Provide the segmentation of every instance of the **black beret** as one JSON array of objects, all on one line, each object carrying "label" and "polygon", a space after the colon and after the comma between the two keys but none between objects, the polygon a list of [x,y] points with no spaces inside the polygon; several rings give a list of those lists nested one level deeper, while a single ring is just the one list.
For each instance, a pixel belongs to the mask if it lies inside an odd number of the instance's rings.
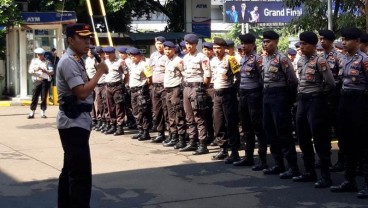
[{"label": "black beret", "polygon": [[175,52],[178,54],[180,54],[180,50],[181,51],[179,46],[177,44],[175,47]]},{"label": "black beret", "polygon": [[97,46],[95,49],[97,53],[103,53],[104,52],[101,46]]},{"label": "black beret", "polygon": [[296,55],[297,53],[297,51],[293,49],[289,49],[287,53],[290,55]]},{"label": "black beret", "polygon": [[184,36],[184,40],[189,43],[192,44],[197,44],[199,40],[198,36],[194,34],[187,34]]},{"label": "black beret", "polygon": [[342,42],[338,41],[336,42],[335,43],[335,47],[339,49],[343,49],[343,45]]},{"label": "black beret", "polygon": [[139,51],[140,50],[134,47],[130,47],[132,48],[129,48],[129,54],[134,55],[139,55],[142,53]]},{"label": "black beret", "polygon": [[93,33],[89,30],[91,29],[90,25],[81,23],[77,23],[75,24],[71,24],[66,26],[66,28],[65,33],[67,37],[71,37],[75,35],[75,34],[84,37],[89,36]]},{"label": "black beret", "polygon": [[300,41],[303,41],[310,44],[316,45],[318,43],[318,39],[317,35],[314,32],[306,31],[301,33],[300,32],[299,37]]},{"label": "black beret", "polygon": [[341,36],[348,39],[357,39],[361,37],[362,33],[363,32],[359,29],[354,27],[352,28],[342,28],[341,31]]},{"label": "black beret", "polygon": [[316,49],[319,50],[324,50],[324,49],[321,44],[317,44]]},{"label": "black beret", "polygon": [[166,41],[164,42],[163,43],[164,47],[175,48],[176,47],[174,43],[170,41]]},{"label": "black beret", "polygon": [[239,35],[239,39],[240,39],[242,43],[249,44],[255,43],[256,39],[254,35],[248,33],[248,34],[243,35]]},{"label": "black beret", "polygon": [[363,33],[360,38],[360,42],[363,43],[368,43],[368,34],[367,33]]},{"label": "black beret", "polygon": [[204,42],[203,44],[203,48],[213,49],[213,44],[209,42]]},{"label": "black beret", "polygon": [[235,43],[234,45],[234,41],[230,40],[226,40],[226,43],[228,47],[234,47]]},{"label": "black beret", "polygon": [[264,31],[263,34],[263,39],[266,39],[275,40],[279,39],[279,34],[278,34],[274,31]]},{"label": "black beret", "polygon": [[186,47],[185,42],[186,41],[182,41],[179,43],[180,47],[184,48],[183,47],[185,48]]},{"label": "black beret", "polygon": [[215,37],[214,36],[213,43],[214,45],[225,46],[225,47],[229,45],[227,43],[223,38]]},{"label": "black beret", "polygon": [[104,47],[103,50],[105,53],[114,53],[115,52],[115,48],[111,46],[106,46],[108,47]]},{"label": "black beret", "polygon": [[119,46],[118,51],[123,54],[127,54],[127,50],[128,48],[124,46],[121,47],[120,48]]},{"label": "black beret", "polygon": [[319,33],[320,36],[324,36],[322,37],[331,41],[333,41],[337,38],[336,37],[333,31],[329,30],[320,30]]},{"label": "black beret", "polygon": [[162,43],[166,41],[165,37],[159,36],[157,37],[155,37],[155,42],[160,41],[158,42],[162,42]]},{"label": "black beret", "polygon": [[297,42],[293,45],[297,48],[300,48],[300,42]]}]

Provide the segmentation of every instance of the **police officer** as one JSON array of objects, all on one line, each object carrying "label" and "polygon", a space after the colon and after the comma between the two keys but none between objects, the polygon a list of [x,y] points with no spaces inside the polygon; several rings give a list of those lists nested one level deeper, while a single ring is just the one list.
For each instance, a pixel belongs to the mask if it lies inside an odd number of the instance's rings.
[{"label": "police officer", "polygon": [[[240,160],[238,151],[240,146],[240,138],[238,126],[238,104],[236,94],[236,86],[237,82],[233,83],[235,78],[239,82],[239,74],[240,68],[234,56],[231,56],[225,53],[225,49],[228,45],[224,39],[215,37],[213,44],[214,52],[216,56],[212,59],[211,65],[214,77],[214,87],[215,91],[214,96],[214,117],[215,133],[216,137],[222,137],[224,141],[221,141],[220,147],[222,148],[219,153],[213,156],[212,159],[217,160],[221,160],[225,159],[225,164],[232,164],[232,163]],[[231,149],[231,155],[228,157],[228,149]],[[223,128],[223,132],[219,131]]]},{"label": "police officer", "polygon": [[314,147],[319,157],[321,165],[321,179],[315,183],[315,188],[324,188],[328,187],[332,184],[329,171],[331,143],[330,142],[330,132],[328,120],[327,101],[326,103],[325,94],[329,93],[335,86],[334,78],[325,58],[317,56],[316,47],[318,42],[318,38],[316,34],[312,32],[307,31],[301,33],[299,36],[301,46],[301,50],[304,56],[299,59],[297,69],[300,79],[300,83],[298,87],[298,94],[296,122],[298,141],[303,154],[303,159],[305,168],[305,172],[299,176],[294,177],[292,181],[299,182],[312,182],[317,180],[315,169],[315,164]]},{"label": "police officer", "polygon": [[[339,123],[341,130],[341,141],[343,145],[346,158],[345,171],[345,181],[339,185],[330,187],[332,192],[357,192],[357,187],[355,179],[356,175],[357,163],[361,157],[365,157],[365,167],[368,167],[367,161],[368,155],[368,142],[366,138],[367,132],[366,124],[368,123],[368,97],[367,93],[368,89],[368,59],[367,55],[359,50],[359,39],[362,33],[358,28],[343,28],[341,31],[343,45],[347,52],[340,61],[340,69],[339,74],[342,78],[342,95],[340,99],[339,110]],[[365,186],[357,195],[358,198],[368,198],[368,172],[366,171],[364,176],[365,182]]]},{"label": "police officer", "polygon": [[[183,101],[187,124],[187,132],[190,141],[188,145],[179,151],[195,151],[193,155],[208,154],[207,143],[207,130],[204,113],[206,109],[208,96],[206,92],[205,85],[209,84],[211,76],[211,72],[208,58],[202,53],[197,51],[196,47],[199,40],[195,34],[188,34],[184,36],[186,44],[187,53],[183,59],[184,65],[185,80],[184,84]],[[197,148],[197,142],[198,138],[200,144]]]},{"label": "police officer", "polygon": [[[264,85],[263,108],[263,120],[264,130],[267,138],[271,144],[270,150],[276,164],[273,167],[263,170],[264,174],[268,175],[273,174],[280,174],[280,179],[290,179],[295,176],[299,176],[299,172],[297,164],[297,158],[294,140],[292,136],[291,111],[291,104],[294,103],[298,82],[294,70],[290,61],[285,55],[277,51],[277,47],[279,36],[275,31],[265,31],[263,34],[263,44],[268,56],[263,56],[263,79]],[[285,173],[284,156],[289,164],[289,169]]]},{"label": "police officer", "polygon": [[139,132],[138,134],[133,136],[132,139],[138,139],[139,141],[150,140],[151,138],[149,132],[149,125],[151,113],[151,108],[149,90],[149,85],[152,81],[152,70],[148,64],[144,61],[141,52],[137,48],[133,47],[129,49],[130,56],[132,60],[132,64],[130,66],[129,84],[131,92],[131,100],[133,109],[133,114],[136,120],[137,125]]},{"label": "police officer", "polygon": [[[334,132],[331,132],[331,138],[335,137],[338,141],[339,137],[338,119],[337,121],[338,115],[338,108],[340,96],[341,87],[342,85],[341,80],[338,75],[339,69],[339,64],[341,57],[342,59],[342,54],[333,48],[333,43],[336,38],[334,32],[330,30],[319,30],[319,40],[321,45],[324,49],[323,58],[325,58],[334,78],[336,87],[332,89],[330,93],[329,92],[327,96],[329,121],[330,121],[331,128]],[[339,148],[338,155],[338,160],[334,165],[330,167],[330,172],[339,172],[344,170],[344,162],[343,147],[341,146],[341,142],[338,143]]]},{"label": "police officer", "polygon": [[124,91],[124,85],[128,80],[126,76],[123,83],[122,76],[128,73],[127,66],[125,62],[117,58],[115,52],[115,48],[111,46],[107,47],[103,48],[106,57],[105,62],[109,68],[109,73],[107,74],[105,79],[106,83],[106,102],[110,118],[110,123],[111,127],[104,134],[114,134],[114,136],[123,135],[124,133],[123,127],[125,115],[123,95]]},{"label": "police officer", "polygon": [[[85,66],[87,74],[89,79],[92,79],[96,72],[94,65],[96,63],[95,58],[93,54],[93,50],[95,50],[95,46],[91,45],[90,45],[88,53],[86,58],[85,59]],[[97,127],[97,122],[96,109],[94,103],[91,111],[92,123],[92,129],[94,129],[96,125]],[[96,88],[93,93],[93,96],[95,100],[95,98],[96,90]]]},{"label": "police officer", "polygon": [[101,76],[108,71],[108,67],[104,63],[96,64],[96,74],[89,81],[81,57],[87,54],[90,42],[90,26],[83,24],[71,24],[66,27],[66,35],[68,44],[68,48],[60,60],[57,67],[56,74],[56,80],[59,98],[60,110],[56,116],[57,126],[64,152],[64,164],[59,178],[58,199],[58,207],[90,207],[89,203],[91,195],[92,181],[91,159],[89,145],[89,140],[92,120],[90,114],[92,107],[93,99],[92,92]]},{"label": "police officer", "polygon": [[28,114],[28,119],[33,119],[40,95],[41,95],[41,118],[48,118],[45,114],[47,107],[47,94],[50,87],[51,77],[54,73],[53,64],[44,57],[45,50],[41,48],[35,48],[34,52],[38,58],[33,58],[29,67],[29,72],[32,76],[33,86],[32,101],[30,107],[31,111],[29,115]]},{"label": "police officer", "polygon": [[[246,146],[245,147],[245,151],[246,153],[244,159],[238,162],[234,162],[233,166],[253,166],[251,170],[258,171],[268,168],[266,159],[267,151],[267,141],[263,130],[262,117],[262,98],[263,96],[262,91],[263,87],[262,78],[262,58],[254,52],[256,37],[251,34],[246,34],[244,35],[240,35],[239,38],[242,44],[242,50],[245,55],[241,60],[239,96],[240,98],[239,102],[240,116],[242,129],[244,133]],[[259,163],[254,166],[255,135],[257,136],[258,142],[258,147]]]},{"label": "police officer", "polygon": [[181,53],[180,53],[179,57],[182,58],[186,55],[187,51],[185,41],[184,40],[180,42],[179,45],[181,49]]},{"label": "police officer", "polygon": [[337,41],[336,40],[335,45],[336,50],[342,54],[346,54],[346,51],[345,51],[341,41]]},{"label": "police officer", "polygon": [[166,59],[165,68],[164,85],[166,92],[166,104],[168,111],[169,130],[171,134],[171,138],[169,142],[162,144],[167,147],[174,146],[175,150],[176,149],[184,148],[186,146],[185,137],[185,116],[183,104],[183,99],[181,85],[183,78],[183,69],[184,71],[183,61],[180,57],[176,55],[175,50],[175,44],[170,41],[163,42]]},{"label": "police officer", "polygon": [[161,36],[155,38],[155,46],[157,51],[151,54],[150,59],[150,66],[153,70],[152,79],[152,103],[154,119],[154,124],[158,132],[158,136],[151,141],[154,143],[160,143],[165,140],[165,135],[166,123],[168,120],[168,115],[166,103],[166,91],[164,87],[165,65],[167,58],[164,54],[164,49],[163,42],[165,42],[165,38]]}]

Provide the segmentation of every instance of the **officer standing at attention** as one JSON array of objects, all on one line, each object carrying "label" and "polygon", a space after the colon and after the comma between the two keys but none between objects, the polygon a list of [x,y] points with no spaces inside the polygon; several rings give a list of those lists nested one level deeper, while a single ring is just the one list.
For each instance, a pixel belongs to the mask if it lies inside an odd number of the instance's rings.
[{"label": "officer standing at attention", "polygon": [[[184,65],[185,82],[184,83],[183,101],[187,124],[187,132],[190,141],[188,145],[180,150],[181,152],[188,151],[194,151],[194,155],[206,154],[209,152],[207,148],[207,129],[205,119],[205,110],[207,110],[208,98],[205,87],[210,83],[211,73],[208,57],[202,53],[197,51],[196,47],[199,40],[195,34],[188,34],[184,36],[186,44],[187,53],[183,59]],[[200,144],[198,148],[196,143],[198,139]]]},{"label": "officer standing at attention", "polygon": [[164,54],[164,49],[163,42],[165,42],[165,38],[161,36],[155,38],[155,46],[157,51],[151,54],[150,59],[150,66],[153,70],[152,79],[152,87],[153,85],[152,94],[152,105],[155,125],[158,132],[158,136],[151,141],[154,143],[160,143],[165,140],[165,134],[166,124],[168,120],[168,115],[166,103],[166,91],[164,87],[165,65],[167,58]]},{"label": "officer standing at attention", "polygon": [[[245,138],[246,145],[245,150],[246,153],[244,159],[238,162],[234,162],[233,166],[253,166],[251,170],[258,171],[268,168],[266,159],[267,153],[267,143],[263,128],[262,117],[263,116],[262,109],[262,100],[263,96],[262,91],[263,87],[262,74],[262,58],[254,52],[256,37],[251,34],[246,34],[244,35],[240,35],[239,38],[242,44],[242,50],[245,55],[242,59],[240,73],[241,77],[240,81],[239,94],[240,115],[241,123]],[[254,166],[255,135],[257,136],[258,142],[258,147],[259,163]]]},{"label": "officer standing at attention", "polygon": [[[263,81],[264,85],[263,108],[263,124],[266,137],[271,144],[270,150],[276,164],[271,168],[263,170],[265,175],[276,174],[280,174],[280,179],[290,179],[295,176],[299,175],[299,171],[297,163],[297,157],[294,140],[292,136],[291,106],[295,99],[298,82],[294,70],[290,61],[285,55],[277,51],[279,36],[275,31],[265,31],[263,34],[263,42],[267,55],[263,57]],[[289,169],[285,173],[284,156],[289,164]]]},{"label": "officer standing at attention", "polygon": [[164,86],[167,93],[166,96],[166,105],[168,110],[169,130],[171,134],[171,140],[163,144],[164,146],[168,147],[172,146],[176,149],[184,148],[186,146],[185,137],[186,126],[185,125],[185,116],[183,104],[183,99],[181,85],[183,78],[183,69],[184,71],[183,61],[180,57],[176,55],[175,48],[175,44],[170,41],[163,42],[165,55],[167,57],[165,65],[165,69]]},{"label": "officer standing at attention", "polygon": [[305,55],[299,59],[297,69],[300,79],[298,90],[297,112],[296,117],[297,137],[299,141],[299,145],[303,154],[303,159],[305,168],[305,172],[299,176],[293,178],[293,182],[313,182],[317,180],[317,176],[315,170],[315,163],[314,148],[319,157],[321,165],[321,179],[315,183],[315,188],[325,188],[331,186],[332,182],[330,176],[329,167],[331,163],[330,156],[331,147],[330,138],[330,130],[328,120],[327,102],[325,97],[335,86],[334,78],[325,58],[319,57],[316,52],[316,46],[318,42],[318,38],[316,34],[312,32],[306,31],[299,34],[301,52]]},{"label": "officer standing at attention", "polygon": [[133,109],[133,114],[136,120],[137,125],[139,132],[138,134],[133,136],[132,139],[138,139],[139,141],[150,140],[151,138],[149,132],[149,124],[151,117],[151,106],[150,101],[149,86],[152,81],[152,70],[148,64],[144,61],[141,52],[136,48],[133,47],[128,50],[131,56],[132,63],[130,66],[129,84],[131,92],[131,100]]},{"label": "officer standing at attention", "polygon": [[[327,60],[327,63],[333,75],[335,82],[336,87],[332,89],[330,93],[329,92],[327,96],[328,108],[329,112],[328,113],[331,127],[331,131],[333,129],[334,134],[331,133],[331,138],[336,137],[339,141],[340,135],[339,137],[338,118],[338,109],[339,101],[341,94],[341,89],[342,83],[340,77],[338,76],[339,68],[339,62],[343,55],[333,48],[333,43],[336,38],[334,33],[330,30],[320,30],[319,33],[319,40],[321,45],[324,49],[323,57]],[[341,142],[338,143],[339,148],[338,155],[338,160],[330,169],[331,172],[339,172],[344,170],[344,162],[343,147],[341,146]]]},{"label": "officer standing at attention", "polygon": [[[339,110],[339,124],[341,128],[341,139],[344,149],[346,162],[345,167],[345,181],[337,186],[331,186],[331,192],[357,192],[356,177],[357,162],[363,157],[365,157],[365,168],[368,167],[368,142],[367,138],[368,108],[368,59],[367,55],[359,50],[359,39],[362,33],[360,29],[356,28],[343,28],[341,31],[343,45],[347,52],[340,61],[340,69],[339,74],[342,78],[342,95],[340,99]],[[368,171],[365,169],[364,177],[365,181],[364,187],[357,195],[357,197],[367,199],[368,197]]]},{"label": "officer standing at attention", "polygon": [[128,73],[127,65],[122,60],[117,58],[115,52],[115,48],[111,46],[103,48],[106,57],[105,62],[109,69],[109,73],[107,74],[105,79],[106,83],[106,103],[108,108],[108,112],[110,117],[110,123],[111,127],[104,134],[114,134],[114,136],[123,135],[124,133],[123,127],[125,115],[123,93],[124,95],[124,84],[128,82],[128,76],[124,76],[124,83],[122,77]]},{"label": "officer standing at attention", "polygon": [[[214,96],[214,114],[215,136],[224,138],[220,145],[221,149],[219,153],[212,157],[212,159],[217,160],[225,159],[225,164],[232,164],[240,159],[238,151],[240,146],[240,138],[238,126],[238,104],[236,94],[236,86],[240,80],[239,73],[240,69],[235,58],[225,53],[225,49],[228,45],[224,39],[215,37],[213,45],[215,56],[212,61],[211,64],[214,76],[214,87],[215,91]],[[231,155],[228,157],[228,149],[231,149]],[[220,132],[221,127],[224,127],[224,132]],[[237,81],[234,84],[234,79]]]},{"label": "officer standing at attention", "polygon": [[[93,54],[93,50],[96,48],[92,45],[90,45],[90,49],[89,50],[86,58],[85,59],[85,66],[87,74],[89,79],[92,79],[96,72],[94,65],[96,62]],[[92,129],[94,129],[97,124],[97,120],[96,111],[95,105],[93,104],[91,113],[92,121]],[[96,95],[96,87],[93,93],[94,98],[95,100]]]},{"label": "officer standing at attention", "polygon": [[33,119],[40,95],[41,95],[41,118],[48,118],[45,114],[47,107],[47,94],[49,90],[51,82],[51,77],[54,73],[53,64],[49,61],[44,58],[45,50],[41,48],[37,48],[33,51],[37,56],[37,58],[33,58],[29,67],[29,73],[32,74],[33,87],[32,100],[30,107],[31,111],[29,115],[28,114],[28,119]]},{"label": "officer standing at attention", "polygon": [[58,197],[58,207],[62,208],[77,207],[90,207],[89,202],[90,202],[92,183],[91,156],[90,158],[89,140],[92,120],[90,114],[92,108],[93,98],[92,93],[98,81],[103,74],[108,72],[108,68],[104,63],[96,64],[96,75],[90,80],[88,80],[82,57],[88,53],[91,33],[89,25],[83,24],[71,24],[66,27],[66,35],[68,46],[67,50],[59,61],[56,72],[56,82],[58,91],[60,108],[56,118],[57,126],[64,152],[64,164],[59,178]]}]

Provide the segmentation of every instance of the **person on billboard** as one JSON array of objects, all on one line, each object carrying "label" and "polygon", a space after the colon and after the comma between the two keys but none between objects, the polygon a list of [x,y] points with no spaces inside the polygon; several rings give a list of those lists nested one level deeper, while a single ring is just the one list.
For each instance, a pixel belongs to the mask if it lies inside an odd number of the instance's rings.
[{"label": "person on billboard", "polygon": [[260,22],[259,21],[259,19],[260,15],[258,11],[258,6],[255,6],[251,12],[250,11],[250,15],[251,17],[249,22],[254,23]]},{"label": "person on billboard", "polygon": [[235,5],[232,5],[231,8],[231,10],[226,11],[226,14],[228,18],[230,23],[237,23],[238,21],[238,11],[236,11]]},{"label": "person on billboard", "polygon": [[250,14],[249,13],[246,9],[246,3],[242,3],[241,5],[241,9],[239,13],[239,22],[244,23],[249,22],[250,18]]}]

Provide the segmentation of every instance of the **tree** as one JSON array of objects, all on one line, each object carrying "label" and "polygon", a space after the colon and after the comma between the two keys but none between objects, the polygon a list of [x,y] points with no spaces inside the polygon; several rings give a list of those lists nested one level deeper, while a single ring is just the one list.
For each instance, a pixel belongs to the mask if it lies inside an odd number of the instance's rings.
[{"label": "tree", "polygon": [[[0,0],[0,26],[5,27],[8,29],[13,26],[19,24],[21,20],[20,16],[20,12],[18,8],[16,3],[12,0]],[[5,59],[6,41],[5,39],[6,35],[6,31],[0,31],[0,59]]]},{"label": "tree", "polygon": [[[293,8],[303,6],[303,15],[291,22],[289,26],[289,30],[295,32],[305,30],[313,31],[323,29],[327,29],[328,25],[327,12],[327,0],[283,0],[286,6]],[[333,32],[339,32],[342,27],[353,26],[360,28],[368,28],[366,18],[368,18],[368,6],[366,10],[366,5],[368,0],[333,0],[332,3],[334,7],[332,15],[333,21]]]}]

